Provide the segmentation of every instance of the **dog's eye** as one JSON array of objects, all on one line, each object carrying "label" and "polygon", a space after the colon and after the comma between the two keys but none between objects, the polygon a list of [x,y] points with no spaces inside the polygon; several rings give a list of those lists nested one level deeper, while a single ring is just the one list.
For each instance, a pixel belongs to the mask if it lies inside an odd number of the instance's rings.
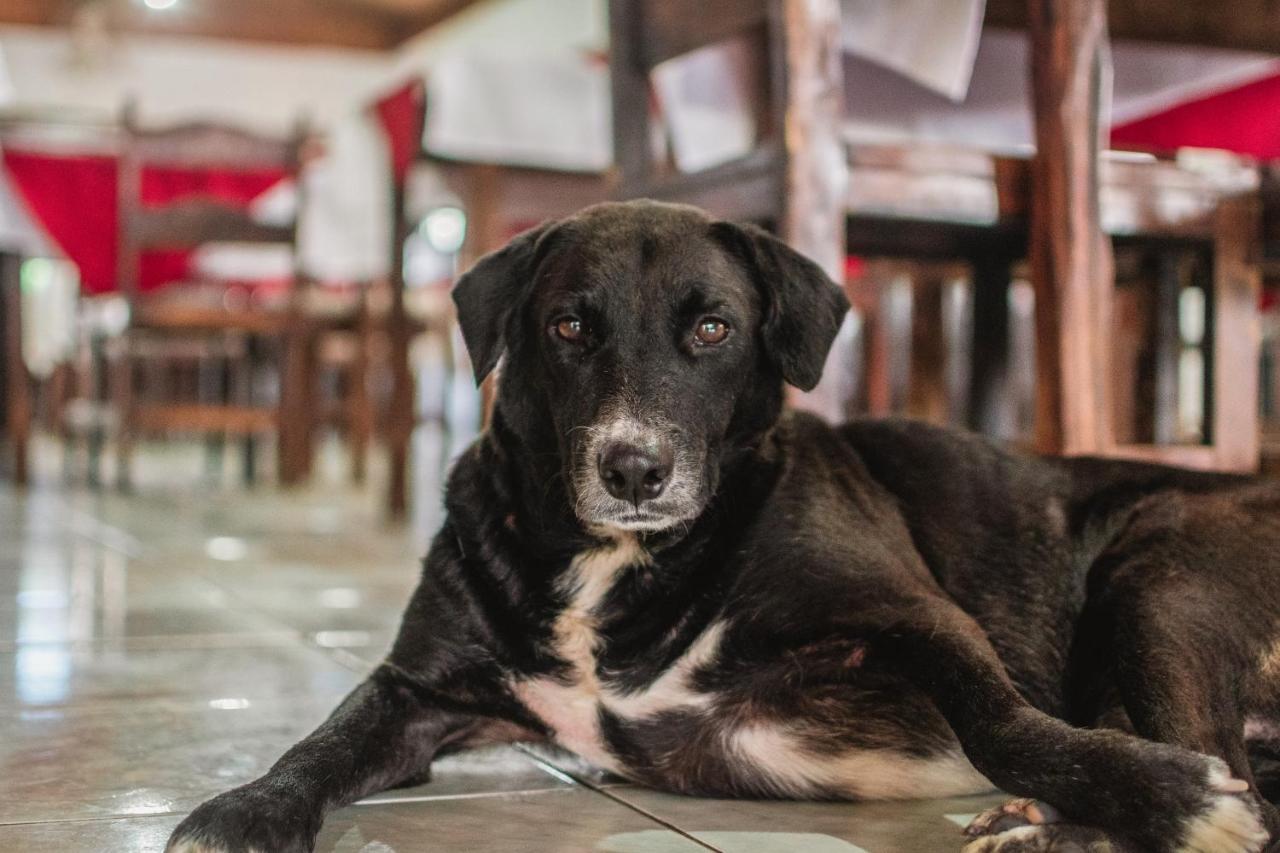
[{"label": "dog's eye", "polygon": [[552,328],[553,333],[563,340],[574,343],[581,342],[585,335],[585,326],[581,319],[573,316],[566,316],[558,319],[553,323]]},{"label": "dog's eye", "polygon": [[723,342],[729,334],[729,327],[727,323],[719,318],[713,317],[704,317],[698,321],[695,331],[696,342],[701,345],[715,345]]}]

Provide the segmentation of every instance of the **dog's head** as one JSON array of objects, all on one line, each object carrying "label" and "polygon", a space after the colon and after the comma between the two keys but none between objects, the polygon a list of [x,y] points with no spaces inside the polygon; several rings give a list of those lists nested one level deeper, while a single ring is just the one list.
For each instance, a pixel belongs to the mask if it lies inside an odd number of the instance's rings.
[{"label": "dog's head", "polygon": [[534,449],[555,455],[576,515],[588,528],[656,532],[697,517],[717,490],[722,462],[735,451],[752,444],[777,419],[785,381],[808,391],[818,382],[826,357],[847,307],[842,291],[815,265],[760,228],[715,221],[694,208],[650,202],[602,204],[527,232],[479,262],[459,280],[454,292],[460,324],[479,382],[505,357],[498,403],[505,423]]}]

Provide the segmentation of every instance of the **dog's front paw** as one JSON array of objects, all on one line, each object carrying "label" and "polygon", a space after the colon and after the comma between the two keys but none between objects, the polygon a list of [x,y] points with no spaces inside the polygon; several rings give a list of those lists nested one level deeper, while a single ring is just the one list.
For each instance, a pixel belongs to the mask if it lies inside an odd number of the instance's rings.
[{"label": "dog's front paw", "polygon": [[1176,853],[1260,853],[1271,838],[1264,826],[1259,809],[1249,793],[1247,784],[1231,777],[1226,764],[1214,758],[1210,763],[1207,782],[1208,791],[1203,807],[1198,813],[1183,821]]},{"label": "dog's front paw", "polygon": [[319,822],[307,810],[267,789],[250,784],[223,794],[201,805],[179,824],[171,836],[165,849],[166,853],[309,853],[313,848]]}]

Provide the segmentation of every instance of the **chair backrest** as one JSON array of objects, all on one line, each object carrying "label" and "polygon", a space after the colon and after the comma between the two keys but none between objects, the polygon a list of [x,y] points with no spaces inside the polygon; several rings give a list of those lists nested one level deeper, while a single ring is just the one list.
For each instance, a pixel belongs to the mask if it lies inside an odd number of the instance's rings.
[{"label": "chair backrest", "polygon": [[[289,245],[294,259],[294,278],[298,278],[298,228],[303,207],[303,183],[299,178],[307,129],[301,122],[288,138],[273,138],[228,126],[203,122],[151,128],[143,127],[138,120],[133,104],[125,107],[121,128],[118,182],[119,227],[118,274],[120,292],[132,303],[140,292],[141,255],[153,249],[192,249],[211,242],[232,242]],[[143,204],[143,177],[148,168],[231,174],[278,173],[284,178],[293,178],[298,194],[296,212],[287,224],[265,224],[254,219],[244,205],[236,205],[198,194],[158,204]]]},{"label": "chair backrest", "polygon": [[[782,4],[774,0],[610,0],[611,64],[616,195],[623,198],[644,196],[698,204],[716,213],[742,219],[776,219],[780,212],[785,170],[785,148],[782,138],[786,108],[787,62]],[[702,172],[681,175],[663,171],[653,159],[650,102],[650,73],[660,64],[708,46],[746,35],[762,53],[768,72],[757,121],[760,127],[756,149],[742,158]]]}]

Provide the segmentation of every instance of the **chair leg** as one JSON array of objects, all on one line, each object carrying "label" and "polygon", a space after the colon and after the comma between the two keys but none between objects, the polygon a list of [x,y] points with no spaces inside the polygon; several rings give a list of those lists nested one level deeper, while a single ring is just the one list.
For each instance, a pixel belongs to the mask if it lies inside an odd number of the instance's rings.
[{"label": "chair leg", "polygon": [[[219,357],[216,352],[212,358],[202,359],[197,368],[198,395],[201,400],[212,404],[225,405],[230,403],[228,375],[229,366],[226,357]],[[214,432],[205,437],[205,461],[206,477],[213,483],[221,483],[223,477],[227,438],[226,433]]]},{"label": "chair leg", "polygon": [[[124,350],[113,366],[108,369],[101,341],[95,341],[95,363],[102,369],[94,371],[100,375],[108,373],[112,381],[106,382],[111,387],[95,390],[94,399],[114,398],[113,408],[118,418],[117,463],[116,485],[119,491],[128,492],[133,489],[132,472],[132,460],[135,440],[133,411],[135,406],[134,365],[126,340]],[[104,437],[100,419],[95,419],[88,438],[88,448],[89,482],[96,486],[100,481],[99,468],[102,442]]]},{"label": "chair leg", "polygon": [[389,462],[390,466],[387,501],[388,513],[393,520],[403,520],[408,514],[408,484],[409,448],[415,416],[414,379],[409,361],[410,335],[407,321],[401,317],[394,317],[390,325],[390,356],[393,382],[388,423]]},{"label": "chair leg", "polygon": [[242,477],[246,486],[251,487],[256,484],[257,476],[256,452],[257,448],[257,436],[251,433],[242,438]]},{"label": "chair leg", "polygon": [[357,333],[356,354],[349,369],[348,384],[348,429],[352,460],[352,479],[358,485],[364,485],[367,474],[367,459],[372,430],[372,405],[369,389],[369,336],[366,324],[362,322]]},{"label": "chair leg", "polygon": [[311,448],[312,410],[310,341],[301,329],[291,329],[286,336],[286,349],[281,376],[279,422],[279,478],[282,485],[290,486],[300,484],[309,473]]}]

